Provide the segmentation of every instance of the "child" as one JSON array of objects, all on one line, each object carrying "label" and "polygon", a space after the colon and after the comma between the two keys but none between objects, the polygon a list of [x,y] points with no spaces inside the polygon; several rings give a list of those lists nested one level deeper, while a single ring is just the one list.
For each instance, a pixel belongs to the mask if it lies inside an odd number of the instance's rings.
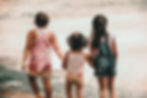
[{"label": "child", "polygon": [[103,15],[99,15],[95,17],[93,21],[93,28],[92,37],[91,50],[91,54],[93,58],[94,61],[93,61],[95,72],[95,74],[98,79],[98,81],[100,85],[100,98],[106,98],[106,89],[108,88],[110,94],[110,98],[116,98],[114,88],[115,71],[115,67],[117,58],[117,53],[116,44],[114,38],[111,37],[109,33],[108,33],[106,29],[107,25],[107,19]]},{"label": "child", "polygon": [[71,50],[70,50],[67,52],[63,61],[63,67],[67,70],[66,81],[66,90],[67,98],[73,98],[72,95],[72,86],[74,85],[76,86],[77,94],[77,98],[83,98],[82,94],[83,84],[83,74],[84,64],[87,59],[88,61],[88,57],[82,50],[86,45],[87,42],[85,38],[82,34],[78,33],[73,33],[68,39],[68,43],[70,47]]},{"label": "child", "polygon": [[[52,68],[50,56],[51,49],[52,47],[61,59],[63,58],[62,54],[58,46],[58,44],[55,35],[51,32],[46,31],[46,29],[48,25],[49,19],[47,15],[45,13],[41,12],[37,14],[35,18],[35,23],[37,27],[37,28],[30,31],[27,36],[27,40],[24,52],[23,63],[22,69],[28,69],[29,71],[28,75],[30,83],[34,92],[36,96],[36,98],[42,98],[42,97],[39,91],[38,86],[36,82],[36,78],[41,75],[42,77],[43,82],[45,90],[46,96],[46,98],[51,98],[51,93],[52,93],[50,81],[50,77],[49,77],[51,74]],[[30,57],[29,61],[30,59],[29,65],[26,64],[28,57]]]}]

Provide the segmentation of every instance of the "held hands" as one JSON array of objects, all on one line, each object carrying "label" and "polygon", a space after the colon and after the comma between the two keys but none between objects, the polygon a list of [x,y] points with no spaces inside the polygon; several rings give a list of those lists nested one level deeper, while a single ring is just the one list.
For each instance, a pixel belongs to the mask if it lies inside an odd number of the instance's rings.
[{"label": "held hands", "polygon": [[27,64],[23,63],[21,68],[23,72],[24,71],[27,71],[28,67]]},{"label": "held hands", "polygon": [[91,49],[90,54],[89,53],[90,57],[94,57],[93,58],[97,56],[99,54],[99,50],[97,49]]},{"label": "held hands", "polygon": [[67,69],[67,63],[68,53],[67,53],[63,55],[62,58],[62,67],[64,70]]}]

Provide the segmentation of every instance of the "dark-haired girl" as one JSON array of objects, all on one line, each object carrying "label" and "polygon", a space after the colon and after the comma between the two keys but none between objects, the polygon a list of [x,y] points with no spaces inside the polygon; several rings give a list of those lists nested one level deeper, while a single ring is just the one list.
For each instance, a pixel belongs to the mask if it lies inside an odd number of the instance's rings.
[{"label": "dark-haired girl", "polygon": [[73,33],[68,39],[68,43],[70,47],[70,50],[67,52],[63,61],[63,66],[65,70],[66,68],[67,73],[66,78],[66,90],[67,98],[73,98],[72,93],[72,86],[75,85],[77,93],[76,98],[83,98],[82,92],[83,86],[83,77],[84,65],[85,61],[89,60],[88,59],[88,56],[83,52],[83,48],[84,48],[87,42],[85,38],[82,34],[78,33]]},{"label": "dark-haired girl", "polygon": [[94,66],[95,74],[98,80],[98,82],[100,86],[100,98],[106,98],[106,90],[108,89],[110,96],[110,98],[116,98],[115,95],[114,84],[115,76],[116,72],[115,71],[117,56],[117,52],[115,39],[109,34],[106,28],[107,28],[107,20],[105,16],[101,15],[98,15],[94,18],[93,23],[93,30],[92,34],[91,49],[91,53],[93,61]]},{"label": "dark-haired girl", "polygon": [[[35,23],[37,27],[37,28],[30,31],[27,36],[27,40],[24,52],[23,63],[22,69],[28,69],[29,73],[29,75],[28,73],[30,83],[34,92],[36,96],[36,98],[42,98],[42,96],[39,91],[38,84],[37,86],[36,80],[37,76],[42,76],[42,80],[44,85],[46,96],[45,98],[51,98],[51,94],[52,92],[51,88],[50,77],[52,69],[51,59],[50,54],[52,48],[56,51],[57,55],[62,59],[63,57],[61,52],[58,46],[58,44],[55,36],[53,33],[46,30],[47,26],[49,22],[49,18],[48,17],[45,13],[41,12],[37,14],[35,18]],[[27,64],[27,59],[30,58],[29,60],[29,64]]]}]

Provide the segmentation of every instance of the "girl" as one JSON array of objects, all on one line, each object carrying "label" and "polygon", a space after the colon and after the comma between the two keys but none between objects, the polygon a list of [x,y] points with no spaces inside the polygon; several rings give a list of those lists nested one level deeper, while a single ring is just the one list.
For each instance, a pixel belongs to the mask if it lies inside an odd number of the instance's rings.
[{"label": "girl", "polygon": [[[38,86],[36,83],[36,77],[40,75],[42,76],[42,78],[45,90],[46,96],[46,98],[51,98],[51,93],[52,93],[50,81],[50,77],[52,69],[50,55],[49,56],[52,46],[53,48],[61,59],[62,59],[62,54],[58,46],[55,35],[51,32],[46,31],[46,28],[48,24],[49,20],[48,16],[45,13],[41,12],[37,14],[35,18],[35,23],[37,27],[36,29],[30,31],[27,36],[27,40],[24,52],[23,63],[23,64],[22,68],[24,69],[28,68],[29,72],[29,81],[36,96],[36,98],[42,98],[42,97],[39,91]],[[27,62],[28,57],[30,57],[29,65],[27,66],[26,62]]]},{"label": "girl", "polygon": [[114,38],[111,37],[109,33],[108,33],[106,29],[107,25],[107,19],[103,15],[99,15],[95,17],[93,21],[93,28],[92,37],[91,50],[91,54],[93,58],[93,62],[95,71],[95,74],[98,79],[98,81],[100,85],[100,98],[106,98],[106,89],[108,88],[110,94],[110,98],[115,98],[114,84],[115,74],[115,66],[117,58],[117,53],[116,44]]},{"label": "girl", "polygon": [[66,90],[67,98],[73,98],[72,93],[72,86],[74,85],[76,86],[77,94],[77,98],[83,98],[82,94],[83,84],[83,75],[84,63],[87,59],[88,61],[88,57],[82,50],[86,45],[87,42],[82,34],[78,33],[75,33],[71,35],[68,39],[68,43],[70,47],[71,50],[67,52],[63,61],[63,65],[64,69],[68,70],[67,71],[66,80]]}]

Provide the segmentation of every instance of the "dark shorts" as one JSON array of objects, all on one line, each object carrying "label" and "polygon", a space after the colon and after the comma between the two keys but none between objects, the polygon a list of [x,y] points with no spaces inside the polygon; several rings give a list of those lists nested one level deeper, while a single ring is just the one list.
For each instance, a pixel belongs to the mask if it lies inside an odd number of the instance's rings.
[{"label": "dark shorts", "polygon": [[115,67],[106,67],[102,68],[98,67],[100,68],[95,69],[95,73],[96,77],[100,77],[98,78],[105,77],[111,77],[116,75],[116,72]]}]

